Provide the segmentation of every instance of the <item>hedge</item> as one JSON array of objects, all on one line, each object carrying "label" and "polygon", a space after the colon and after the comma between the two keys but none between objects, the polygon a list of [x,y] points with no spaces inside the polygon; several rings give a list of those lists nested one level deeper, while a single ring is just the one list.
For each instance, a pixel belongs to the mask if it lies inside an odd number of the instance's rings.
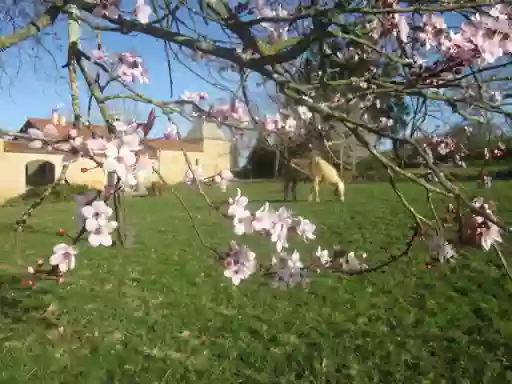
[{"label": "hedge", "polygon": [[[92,188],[84,184],[57,184],[54,188],[45,201],[52,202],[62,202],[71,201],[74,195],[83,193]],[[24,193],[4,201],[3,206],[11,206],[23,204],[33,201],[41,196],[47,188],[47,186],[42,186],[38,187],[34,187],[29,189]]]}]

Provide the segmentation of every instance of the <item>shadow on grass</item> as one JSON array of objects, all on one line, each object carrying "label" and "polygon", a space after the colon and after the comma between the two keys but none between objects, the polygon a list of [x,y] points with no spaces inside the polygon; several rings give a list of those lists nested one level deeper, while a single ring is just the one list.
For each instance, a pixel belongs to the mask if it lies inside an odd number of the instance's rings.
[{"label": "shadow on grass", "polygon": [[15,323],[25,323],[28,321],[36,321],[42,324],[47,323],[42,316],[45,310],[49,305],[46,299],[49,290],[41,286],[33,289],[29,286],[23,286],[23,277],[19,275],[14,275],[3,273],[0,276],[0,320],[6,320]]}]

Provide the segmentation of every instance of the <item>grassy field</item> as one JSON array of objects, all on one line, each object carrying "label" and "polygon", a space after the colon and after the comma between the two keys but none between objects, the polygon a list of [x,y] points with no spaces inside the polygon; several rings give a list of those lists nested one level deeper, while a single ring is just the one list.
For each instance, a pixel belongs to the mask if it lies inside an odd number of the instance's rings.
[{"label": "grassy field", "polygon": [[[425,268],[425,245],[417,243],[409,256],[383,271],[352,278],[330,275],[316,276],[309,289],[274,290],[267,282],[255,277],[234,288],[198,239],[187,213],[171,195],[153,199],[135,199],[128,201],[129,219],[137,239],[132,249],[91,249],[82,244],[76,267],[65,285],[43,284],[33,289],[20,287],[20,278],[4,271],[0,276],[0,341],[3,347],[0,362],[0,383],[223,383],[512,383],[512,287],[494,254],[475,251],[465,253],[454,267]],[[369,253],[369,263],[377,263],[402,249],[409,234],[410,219],[387,184],[348,185],[345,204],[332,200],[329,189],[323,190],[323,203],[296,202],[286,205],[318,224],[318,242],[295,246],[303,252],[311,252],[319,244],[339,244],[354,250],[363,250]],[[54,244],[63,240],[54,234],[61,227],[74,230],[74,207],[68,203],[44,205],[31,221],[31,229],[17,237],[6,229],[22,208],[0,208],[2,262],[25,265],[40,257],[47,258]],[[180,192],[208,246],[224,247],[232,237],[230,223],[207,211],[197,193],[183,187]],[[269,183],[243,184],[243,189],[256,204],[281,198],[281,186]],[[504,219],[512,220],[512,207],[509,196],[512,183],[496,183],[490,194],[501,203],[498,211]],[[252,236],[243,241],[268,260],[270,247],[267,240]],[[403,185],[404,194],[419,206],[425,197],[419,188]],[[56,310],[57,325],[40,316],[51,303]],[[220,200],[225,195],[215,192],[212,199]],[[300,197],[307,196],[304,185]]]}]

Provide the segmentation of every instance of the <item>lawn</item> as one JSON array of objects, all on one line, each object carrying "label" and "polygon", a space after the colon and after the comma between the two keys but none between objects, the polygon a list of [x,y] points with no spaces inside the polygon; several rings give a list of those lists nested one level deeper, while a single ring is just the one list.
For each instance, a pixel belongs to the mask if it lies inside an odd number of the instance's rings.
[{"label": "lawn", "polygon": [[[91,249],[82,244],[76,267],[64,285],[42,284],[33,289],[21,288],[20,277],[2,272],[0,285],[0,340],[4,349],[0,363],[0,383],[223,383],[503,383],[512,382],[512,286],[493,253],[466,252],[454,267],[425,268],[425,245],[415,244],[409,256],[381,271],[357,277],[317,275],[308,289],[275,290],[260,278],[251,278],[235,288],[223,275],[222,267],[213,261],[211,253],[200,243],[188,215],[174,195],[151,199],[128,200],[129,221],[135,232],[135,242],[132,248]],[[322,190],[322,203],[287,203],[293,210],[318,224],[318,241],[310,244],[291,243],[306,255],[319,244],[340,244],[351,250],[366,250],[371,264],[387,259],[389,253],[399,253],[408,238],[410,219],[387,184],[348,185],[345,204],[332,200],[329,189]],[[28,264],[39,257],[47,258],[53,245],[63,239],[54,234],[60,227],[75,229],[72,204],[58,203],[43,206],[30,221],[31,227],[18,237],[6,229],[22,208],[0,208],[2,263]],[[194,190],[179,188],[180,194],[189,208],[207,245],[224,248],[233,237],[230,223],[206,209],[205,204]],[[242,189],[256,204],[281,198],[281,186],[269,183],[241,184]],[[499,214],[512,221],[511,182],[496,182],[489,194],[499,201]],[[271,248],[267,240],[253,236],[242,240],[268,261]],[[414,204],[421,205],[424,198],[421,189],[403,184],[403,192]],[[58,323],[41,315],[52,303]],[[212,198],[217,201],[226,196],[216,191]],[[304,185],[299,197],[307,196]]]}]

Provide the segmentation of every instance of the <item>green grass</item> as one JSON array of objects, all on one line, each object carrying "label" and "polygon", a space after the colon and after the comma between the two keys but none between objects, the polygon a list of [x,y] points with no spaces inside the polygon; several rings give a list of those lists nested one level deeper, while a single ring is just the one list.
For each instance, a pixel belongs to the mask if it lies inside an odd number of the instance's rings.
[{"label": "green grass", "polygon": [[[3,349],[0,361],[0,383],[224,383],[512,383],[511,361],[512,357],[512,287],[495,256],[477,251],[466,252],[454,267],[425,268],[426,250],[420,242],[413,247],[410,257],[397,262],[384,271],[351,278],[333,275],[317,275],[308,289],[274,290],[261,278],[252,278],[233,288],[197,236],[186,212],[172,195],[160,198],[128,200],[129,221],[136,231],[135,245],[129,249],[92,249],[81,243],[77,266],[63,286],[48,283],[22,290],[18,277],[2,273],[0,285],[0,341]],[[348,185],[345,204],[332,200],[327,187],[322,192],[323,202],[314,205],[303,201],[287,205],[318,224],[318,242],[304,245],[293,242],[305,255],[319,244],[340,244],[350,249],[368,251],[370,263],[376,263],[401,250],[409,233],[410,219],[387,184]],[[54,236],[59,227],[74,229],[72,204],[45,204],[31,220],[31,228],[17,238],[6,228],[20,212],[20,208],[0,208],[2,262],[26,265],[39,257],[47,258],[53,245],[63,239]],[[232,237],[230,223],[209,212],[195,191],[182,188],[181,193],[207,244],[224,248]],[[252,200],[280,199],[282,190],[277,183],[245,183],[241,186]],[[491,194],[499,202],[500,216],[511,221],[510,183],[496,182]],[[266,239],[251,236],[243,240],[268,261],[271,247]],[[402,184],[405,195],[421,207],[424,198],[420,189]],[[40,315],[53,302],[59,325],[44,320]],[[306,196],[306,186],[301,186],[301,198]],[[225,196],[214,192],[214,201]]]}]

